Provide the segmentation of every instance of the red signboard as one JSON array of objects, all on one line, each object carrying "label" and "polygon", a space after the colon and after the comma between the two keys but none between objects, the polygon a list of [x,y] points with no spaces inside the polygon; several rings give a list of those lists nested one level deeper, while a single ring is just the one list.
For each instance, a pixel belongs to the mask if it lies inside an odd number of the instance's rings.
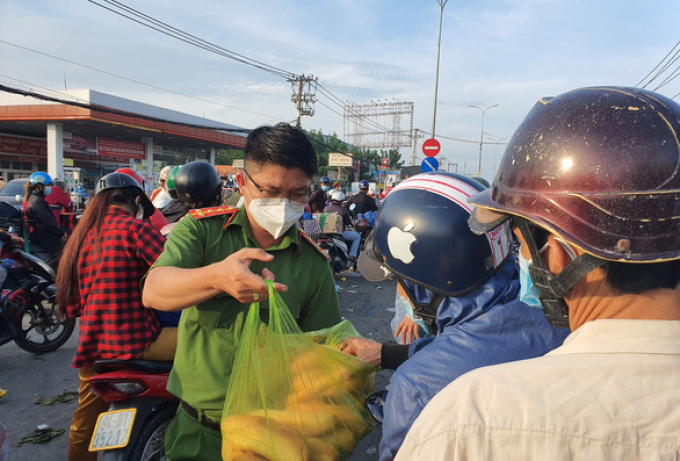
[{"label": "red signboard", "polygon": [[100,156],[119,158],[145,159],[145,145],[142,143],[114,140],[103,138],[97,138],[97,149]]},{"label": "red signboard", "polygon": [[389,159],[387,158],[383,158],[382,161],[382,165],[385,166],[389,166],[390,162],[389,164]]},{"label": "red signboard", "polygon": [[46,142],[42,140],[37,140],[4,135],[0,135],[0,153],[11,154],[33,155],[35,156],[46,157],[47,153]]},{"label": "red signboard", "polygon": [[441,150],[441,146],[438,140],[434,139],[435,138],[431,138],[426,140],[423,144],[422,149],[423,153],[428,157],[433,157],[439,154]]}]

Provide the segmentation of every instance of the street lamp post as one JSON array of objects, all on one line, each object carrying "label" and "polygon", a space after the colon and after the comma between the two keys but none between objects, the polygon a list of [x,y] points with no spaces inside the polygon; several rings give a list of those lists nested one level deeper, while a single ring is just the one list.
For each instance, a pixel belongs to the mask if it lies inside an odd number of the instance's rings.
[{"label": "street lamp post", "polygon": [[477,106],[469,105],[470,108],[475,108],[481,111],[482,115],[481,129],[479,147],[479,151],[478,168],[477,177],[481,177],[481,168],[482,154],[483,144],[484,126],[485,112],[489,109],[494,108],[499,106],[499,104],[494,104],[483,109]]},{"label": "street lamp post", "polygon": [[500,137],[502,138],[494,138],[490,137],[493,142],[495,143],[494,160],[494,164],[492,172],[492,176],[495,176],[496,170],[496,165],[498,149],[498,145],[501,144],[501,141],[508,141],[508,138]]},{"label": "street lamp post", "polygon": [[439,29],[438,44],[436,66],[435,88],[434,95],[434,107],[433,111],[432,132],[432,138],[435,138],[436,110],[437,106],[438,86],[439,75],[440,59],[440,54],[441,38],[443,15],[443,10],[449,0],[437,0],[440,7],[440,20]]}]

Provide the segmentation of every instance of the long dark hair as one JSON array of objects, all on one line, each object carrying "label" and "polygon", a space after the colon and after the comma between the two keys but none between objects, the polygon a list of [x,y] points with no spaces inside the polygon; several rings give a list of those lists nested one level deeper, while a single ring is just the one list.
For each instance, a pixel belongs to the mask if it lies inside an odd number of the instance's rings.
[{"label": "long dark hair", "polygon": [[38,183],[34,184],[28,181],[27,181],[24,186],[25,192],[24,201],[28,201],[30,196],[34,191],[37,192],[40,196],[44,198],[44,186],[42,183]]},{"label": "long dark hair", "polygon": [[115,205],[131,209],[136,209],[135,199],[139,196],[140,190],[136,187],[126,187],[122,188],[105,190],[95,195],[90,201],[73,233],[64,247],[57,274],[57,302],[59,311],[63,316],[66,311],[66,306],[78,301],[79,295],[79,256],[87,238],[91,232],[93,236],[95,260],[99,260],[98,256],[101,250],[101,237],[104,220],[108,212],[109,207]]}]

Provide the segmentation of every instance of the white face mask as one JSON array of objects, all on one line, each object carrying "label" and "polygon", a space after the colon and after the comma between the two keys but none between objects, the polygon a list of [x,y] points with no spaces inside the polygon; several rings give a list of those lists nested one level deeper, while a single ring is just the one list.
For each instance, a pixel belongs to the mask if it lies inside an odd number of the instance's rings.
[{"label": "white face mask", "polygon": [[261,198],[257,198],[251,200],[248,206],[248,213],[254,219],[256,223],[270,234],[276,239],[280,237],[284,234],[303,216],[305,203],[292,202],[287,199],[281,198],[273,198],[269,199]]}]

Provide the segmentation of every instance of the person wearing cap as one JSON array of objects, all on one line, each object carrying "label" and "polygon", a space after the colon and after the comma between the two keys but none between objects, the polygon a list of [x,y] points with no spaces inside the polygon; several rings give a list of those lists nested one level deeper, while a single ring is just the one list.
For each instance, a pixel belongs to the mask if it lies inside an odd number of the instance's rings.
[{"label": "person wearing cap", "polygon": [[182,311],[177,352],[167,386],[168,391],[180,398],[179,408],[165,435],[166,456],[171,460],[220,460],[222,436],[220,429],[225,399],[247,311],[252,303],[265,301],[269,293],[265,280],[276,280],[275,286],[302,331],[314,331],[335,325],[341,321],[338,298],[331,268],[325,255],[295,225],[303,214],[312,179],[318,168],[317,155],[310,141],[302,131],[286,123],[273,126],[261,126],[249,132],[244,149],[244,167],[235,174],[246,204],[242,208],[218,207],[190,211],[190,216],[179,221],[169,235],[163,252],[143,281],[143,301],[148,307],[169,311]]},{"label": "person wearing cap", "polygon": [[57,223],[69,234],[72,226],[67,223],[65,224],[61,217],[66,218],[70,215],[62,215],[62,211],[71,214],[74,208],[74,204],[68,194],[60,187],[53,180],[51,184],[51,193],[45,196],[45,199],[49,205]]},{"label": "person wearing cap", "polygon": [[143,306],[139,286],[140,279],[163,251],[164,239],[152,225],[142,220],[156,210],[136,180],[124,173],[111,173],[101,178],[96,185],[96,192],[66,245],[59,266],[57,280],[57,302],[61,314],[79,318],[79,344],[71,366],[79,370],[80,387],[78,408],[74,411],[69,438],[69,460],[96,460],[96,453],[89,453],[88,448],[98,415],[108,409],[108,403],[91,392],[88,379],[95,374],[94,362],[102,359],[171,361],[174,357],[177,338],[177,328],[161,328],[154,311]]},{"label": "person wearing cap", "polygon": [[396,459],[461,460],[479,459],[534,460],[557,459],[617,460],[680,459],[680,304],[678,283],[680,279],[680,176],[677,172],[680,161],[680,105],[661,95],[637,88],[597,87],[576,90],[537,103],[511,138],[491,189],[469,199],[477,208],[469,223],[474,232],[493,232],[500,225],[511,225],[520,243],[520,266],[525,274],[521,279],[523,296],[534,299],[553,325],[568,326],[572,331],[563,346],[540,358],[476,370],[458,379],[436,396],[421,414],[406,439]]},{"label": "person wearing cap", "polygon": [[[344,206],[351,210],[351,211],[354,216],[371,211],[376,212],[378,209],[374,198],[368,196],[369,184],[368,180],[361,180],[359,184],[359,193],[351,196],[347,201]],[[356,205],[353,208],[352,205]]]},{"label": "person wearing cap", "polygon": [[352,260],[356,260],[361,242],[361,234],[353,230],[352,221],[348,209],[342,205],[346,198],[345,194],[338,190],[334,190],[330,193],[331,203],[323,209],[323,213],[337,213],[343,218],[343,231],[342,235],[344,240],[350,244],[349,257]]},{"label": "person wearing cap", "polygon": [[326,206],[327,202],[327,194],[330,189],[331,180],[327,176],[323,176],[320,181],[320,187],[312,193],[308,201],[312,214],[317,213],[323,212],[323,210]]},{"label": "person wearing cap", "polygon": [[472,207],[467,204],[467,198],[485,189],[480,183],[462,175],[438,172],[413,176],[396,187],[384,201],[378,214],[375,226],[358,261],[358,269],[367,280],[378,281],[391,276],[397,278],[398,285],[417,316],[423,320],[433,337],[417,339],[410,344],[379,343],[366,339],[348,340],[342,350],[385,369],[395,369],[385,403],[379,455],[381,461],[392,460],[398,451],[409,429],[428,402],[442,389],[461,375],[475,368],[540,356],[562,344],[569,330],[553,328],[538,309],[520,301],[517,266],[512,251],[512,238],[507,224],[494,233],[474,235],[467,225]]},{"label": "person wearing cap", "polygon": [[[186,215],[187,211],[177,194],[176,187],[176,176],[181,167],[175,166],[167,176],[166,185],[167,191],[171,198],[171,202],[163,208],[160,211],[170,224],[175,223],[184,216]],[[163,233],[162,228],[161,231]]]},{"label": "person wearing cap", "polygon": [[152,202],[157,209],[161,209],[167,206],[172,200],[172,198],[169,192],[167,185],[168,177],[173,170],[174,166],[169,165],[164,167],[159,174],[159,188],[153,192]]}]

